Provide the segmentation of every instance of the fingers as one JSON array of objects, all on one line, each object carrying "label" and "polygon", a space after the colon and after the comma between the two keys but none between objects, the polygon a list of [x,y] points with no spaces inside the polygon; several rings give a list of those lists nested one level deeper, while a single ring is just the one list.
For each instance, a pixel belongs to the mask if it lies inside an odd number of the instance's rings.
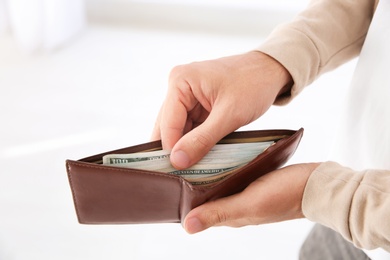
[{"label": "fingers", "polygon": [[203,204],[189,212],[184,221],[183,225],[186,231],[191,234],[199,232],[213,226],[225,226],[238,227],[246,225],[254,225],[272,223],[304,217],[302,210],[302,200],[305,187],[309,177],[314,170],[318,167],[319,163],[309,163],[305,164],[298,164],[279,169],[262,176],[253,182],[243,191],[234,195]]},{"label": "fingers", "polygon": [[245,204],[240,199],[240,193],[232,196],[224,198],[211,202],[202,205],[196,208],[189,213],[186,217],[183,225],[186,231],[190,234],[198,233],[207,229],[214,226],[221,226],[221,225],[237,227],[242,226],[246,223],[241,223],[242,218],[241,214],[245,211]]},{"label": "fingers", "polygon": [[252,52],[246,54],[227,57],[215,60],[194,63],[178,66],[171,71],[167,96],[157,121],[152,135],[154,139],[160,138],[164,149],[172,149],[171,162],[177,168],[181,169],[189,167],[201,159],[221,138],[240,127],[249,123],[261,116],[273,103],[281,87],[285,85],[285,78],[280,79],[281,71],[286,70],[279,63],[267,56],[257,52]]},{"label": "fingers", "polygon": [[[187,121],[189,112],[194,107],[196,102],[196,98],[192,95],[191,91],[185,91],[188,93],[181,94],[177,87],[169,91],[165,102],[161,112],[160,125],[160,131],[162,143],[164,149],[172,149],[177,142],[183,135],[185,128],[189,128]],[[184,97],[187,100],[183,100]]]},{"label": "fingers", "polygon": [[[152,136],[153,140],[162,139],[162,144],[164,149],[172,149],[171,156],[171,162],[176,169],[184,169],[189,167],[197,162],[221,139],[228,134],[240,127],[240,122],[231,118],[227,120],[226,114],[232,114],[222,106],[216,105],[210,114],[206,113],[204,108],[200,105],[188,108],[178,100],[171,101],[168,97],[167,101],[161,109],[156,121]],[[193,119],[188,109],[192,109]]]},{"label": "fingers", "polygon": [[184,128],[186,124],[187,113],[184,107],[179,104],[174,104],[170,105],[164,106],[163,110],[167,111],[164,115],[163,111],[162,121],[160,121],[160,131],[162,142],[163,148],[168,150],[172,149],[178,140],[182,137]]},{"label": "fingers", "polygon": [[226,120],[226,113],[229,111],[221,107],[216,106],[205,121],[197,127],[193,129],[178,140],[173,149],[171,155],[171,162],[174,167],[178,169],[184,169],[191,166],[197,162],[206,154],[207,154],[214,145],[225,136],[235,130],[240,126],[238,121],[234,120]]}]

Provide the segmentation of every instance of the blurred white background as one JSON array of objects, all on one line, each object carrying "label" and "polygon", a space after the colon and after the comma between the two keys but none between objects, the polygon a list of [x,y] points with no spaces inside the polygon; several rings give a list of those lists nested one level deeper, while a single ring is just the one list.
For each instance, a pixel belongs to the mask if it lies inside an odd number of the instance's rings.
[{"label": "blurred white background", "polygon": [[[0,259],[57,259],[212,259],[297,259],[299,248],[312,225],[308,220],[298,220],[268,225],[239,228],[213,228],[197,235],[187,235],[179,224],[123,225],[78,225],[65,169],[65,159],[77,159],[102,152],[148,141],[158,110],[166,92],[168,75],[172,67],[179,64],[241,53],[256,48],[276,25],[290,20],[307,4],[308,0],[286,1],[247,1],[232,0],[226,1],[184,0],[180,1],[80,0],[0,0],[0,180]],[[338,119],[338,109],[343,100],[342,94],[348,85],[356,62],[352,61],[334,72],[325,75],[306,90],[288,106],[271,108],[267,115],[242,129],[305,128],[305,135],[297,152],[289,163],[326,160]]]}]

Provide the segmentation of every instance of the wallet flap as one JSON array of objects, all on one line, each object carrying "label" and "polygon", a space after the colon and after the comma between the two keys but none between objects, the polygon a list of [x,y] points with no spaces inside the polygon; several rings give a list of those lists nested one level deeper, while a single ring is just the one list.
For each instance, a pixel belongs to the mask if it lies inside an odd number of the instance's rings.
[{"label": "wallet flap", "polygon": [[180,201],[182,189],[182,180],[176,176],[172,175],[162,175],[144,171],[106,166],[68,160],[67,165],[68,175],[73,194],[74,202],[79,222],[86,224],[112,223],[110,224],[133,223],[179,222],[180,218]]}]

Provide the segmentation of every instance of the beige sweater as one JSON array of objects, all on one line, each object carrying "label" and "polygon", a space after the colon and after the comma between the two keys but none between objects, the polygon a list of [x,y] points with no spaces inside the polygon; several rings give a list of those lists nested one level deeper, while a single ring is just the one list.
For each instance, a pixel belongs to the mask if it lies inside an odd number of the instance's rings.
[{"label": "beige sweater", "polygon": [[[280,62],[290,73],[294,81],[291,91],[276,101],[277,104],[285,104],[295,96],[306,86],[312,82],[323,73],[332,69],[358,55],[361,49],[378,2],[374,0],[312,0],[307,9],[297,16],[295,20],[288,24],[278,27],[274,31],[258,50],[268,54]],[[303,213],[308,219],[332,228],[341,234],[358,247],[369,249],[380,247],[390,252],[390,170],[368,170],[361,172],[357,172],[333,162],[324,162],[311,174],[305,189],[302,205]]]}]

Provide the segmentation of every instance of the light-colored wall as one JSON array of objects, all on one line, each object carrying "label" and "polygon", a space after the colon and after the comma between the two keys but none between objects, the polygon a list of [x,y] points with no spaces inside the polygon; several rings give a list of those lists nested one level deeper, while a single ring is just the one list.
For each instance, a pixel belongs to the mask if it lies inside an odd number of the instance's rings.
[{"label": "light-colored wall", "polygon": [[179,1],[170,0],[160,1],[141,1],[119,0],[108,1],[106,0],[86,0],[86,4],[89,20],[95,22],[134,25],[145,28],[162,29],[166,29],[180,31],[187,31],[204,32],[243,35],[247,34],[251,35],[268,34],[276,25],[291,20],[307,4],[308,0],[302,0],[294,2],[281,0],[273,1],[239,1],[235,0],[225,1],[195,1],[191,0]]},{"label": "light-colored wall", "polygon": [[[295,11],[280,9],[279,17],[269,15],[271,11],[278,13],[276,8],[258,6],[249,8],[242,4],[237,9],[220,1],[213,4],[178,1],[179,5],[163,3],[123,1],[124,5],[116,5],[117,0],[86,0],[88,26],[81,34],[66,45],[47,53],[25,54],[18,49],[11,34],[0,37],[0,166],[0,259],[78,260],[129,259],[135,260],[156,259],[297,259],[299,247],[313,223],[302,220],[236,229],[226,228],[214,228],[194,236],[187,235],[179,224],[100,226],[78,225],[65,169],[65,159],[77,159],[102,152],[148,141],[158,111],[166,92],[168,75],[171,68],[178,64],[230,55],[250,50],[260,44],[271,27],[292,17]],[[343,91],[348,85],[354,66],[354,61],[319,79],[288,106],[271,108],[267,114],[242,129],[305,128],[305,133],[298,150],[289,163],[326,160],[338,118],[338,110],[343,100]]]}]

